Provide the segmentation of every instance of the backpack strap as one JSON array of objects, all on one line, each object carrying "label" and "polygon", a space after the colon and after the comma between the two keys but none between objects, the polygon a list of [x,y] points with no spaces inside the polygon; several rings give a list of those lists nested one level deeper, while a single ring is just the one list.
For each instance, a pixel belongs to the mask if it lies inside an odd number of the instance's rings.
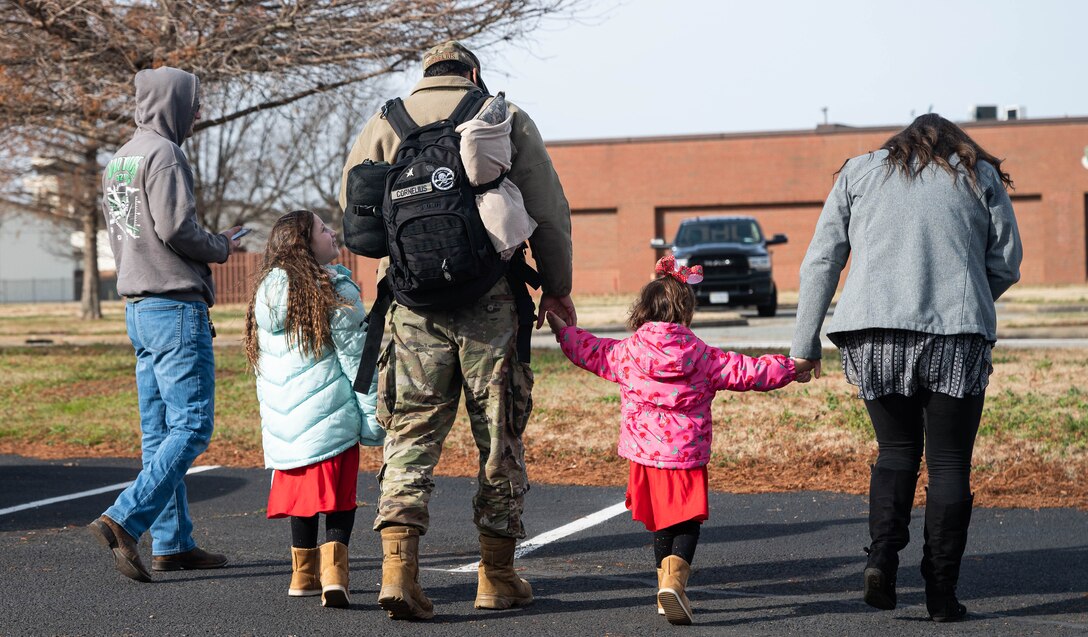
[{"label": "backpack strap", "polygon": [[377,295],[367,317],[367,329],[359,366],[353,385],[356,392],[364,394],[369,393],[384,334],[386,315],[394,299],[388,275],[382,278],[377,284]]},{"label": "backpack strap", "polygon": [[411,118],[406,109],[401,98],[397,97],[389,100],[384,104],[381,110],[381,116],[388,121],[400,140],[404,140],[411,132],[419,128],[419,125]]},{"label": "backpack strap", "polygon": [[486,92],[478,89],[473,89],[466,93],[448,118],[453,121],[455,125],[460,125],[477,114],[482,106],[483,102],[490,97]]},{"label": "backpack strap", "polygon": [[539,290],[541,283],[540,275],[530,266],[526,263],[524,255],[525,244],[521,245],[511,260],[506,275],[505,275],[515,299],[518,326],[516,334],[516,353],[519,361],[528,364],[531,356],[531,338],[533,330],[533,325],[537,317],[536,308],[532,298],[526,286]]},{"label": "backpack strap", "polygon": [[475,196],[496,188],[507,178],[509,171],[501,173],[496,179],[489,182],[483,183],[477,186],[472,186],[472,191]]}]

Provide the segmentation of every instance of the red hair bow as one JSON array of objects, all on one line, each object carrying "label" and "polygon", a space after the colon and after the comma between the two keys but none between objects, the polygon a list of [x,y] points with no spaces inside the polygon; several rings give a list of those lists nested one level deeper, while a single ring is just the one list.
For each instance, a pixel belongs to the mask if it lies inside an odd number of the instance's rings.
[{"label": "red hair bow", "polygon": [[677,266],[676,260],[673,255],[668,255],[660,258],[655,267],[655,272],[659,274],[672,276],[683,283],[692,284],[700,283],[703,279],[703,269],[701,265],[689,266]]}]

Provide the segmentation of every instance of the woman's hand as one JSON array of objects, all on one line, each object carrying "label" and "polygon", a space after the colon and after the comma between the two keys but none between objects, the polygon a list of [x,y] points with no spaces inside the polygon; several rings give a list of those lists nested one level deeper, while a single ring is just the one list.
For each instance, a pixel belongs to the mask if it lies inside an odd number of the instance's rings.
[{"label": "woman's hand", "polygon": [[799,358],[791,358],[794,362],[797,376],[796,381],[802,383],[809,382],[813,377],[818,379],[821,375],[821,360],[817,359],[815,360]]}]

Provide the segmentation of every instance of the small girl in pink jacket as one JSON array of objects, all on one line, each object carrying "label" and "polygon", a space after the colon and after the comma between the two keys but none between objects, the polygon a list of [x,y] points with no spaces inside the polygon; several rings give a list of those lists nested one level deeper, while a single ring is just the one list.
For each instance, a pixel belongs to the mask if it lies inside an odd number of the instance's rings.
[{"label": "small girl in pink jacket", "polygon": [[707,463],[710,457],[712,433],[711,405],[717,390],[766,391],[810,379],[811,364],[775,354],[754,358],[708,346],[688,329],[697,303],[690,284],[702,281],[702,266],[677,267],[671,255],[656,263],[657,278],[644,286],[632,308],[627,326],[636,333],[622,340],[597,337],[548,313],[548,322],[566,356],[577,365],[621,386],[622,418],[618,453],[630,461],[626,503],[634,518],[654,534],[654,549],[658,570],[658,611],[672,624],[692,624],[692,612],[685,591],[702,521],[708,519]]}]

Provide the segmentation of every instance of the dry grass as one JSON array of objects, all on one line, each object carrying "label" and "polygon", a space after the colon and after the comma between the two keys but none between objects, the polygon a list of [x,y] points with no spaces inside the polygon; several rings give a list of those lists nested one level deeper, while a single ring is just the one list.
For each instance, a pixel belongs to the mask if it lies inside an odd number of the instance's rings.
[{"label": "dry grass", "polygon": [[[994,352],[995,369],[975,453],[974,483],[980,505],[1088,507],[1088,350],[1010,350],[999,347]],[[806,385],[795,385],[770,393],[720,394],[713,411],[716,425],[710,474],[713,488],[744,492],[797,489],[821,489],[860,493],[866,489],[868,468],[877,450],[863,405],[841,374],[835,352],[827,352],[825,378]],[[137,455],[139,442],[131,348],[126,341],[114,345],[0,348],[0,452],[47,457]],[[623,485],[627,466],[615,453],[619,419],[618,387],[573,367],[555,349],[535,352],[535,411],[525,436],[531,478],[543,482]],[[262,465],[258,412],[252,382],[239,346],[217,347],[217,431],[204,461],[246,466]],[[95,340],[103,333],[124,340],[123,306],[106,304],[107,320],[95,323],[72,321],[72,304],[0,307],[0,335],[18,339],[29,334],[60,332]],[[475,476],[478,458],[462,409],[438,470],[439,474]],[[577,299],[581,321],[621,322],[629,298],[599,297],[595,301]],[[222,344],[238,340],[243,307],[237,306],[214,309]],[[1088,289],[1064,288],[1037,292],[1041,302],[1067,302]],[[377,470],[381,450],[369,449],[362,454],[366,470]]]},{"label": "dry grass", "polygon": [[[864,406],[842,376],[835,359],[829,354],[826,376],[805,386],[796,384],[771,393],[721,393],[713,408],[715,427],[710,476],[714,488],[740,492],[816,489],[863,493],[868,486],[868,466],[875,458],[876,446]],[[1088,370],[1088,353],[1077,351],[999,351],[975,455],[975,486],[979,503],[994,506],[1088,506],[1088,393],[1079,389]],[[571,366],[557,352],[537,352],[534,367],[538,370],[534,416],[525,437],[533,478],[549,481],[621,485],[626,477],[626,464],[614,454],[619,424],[618,387]],[[463,412],[449,441],[444,463],[450,455],[470,474],[475,462],[475,450]]]}]

